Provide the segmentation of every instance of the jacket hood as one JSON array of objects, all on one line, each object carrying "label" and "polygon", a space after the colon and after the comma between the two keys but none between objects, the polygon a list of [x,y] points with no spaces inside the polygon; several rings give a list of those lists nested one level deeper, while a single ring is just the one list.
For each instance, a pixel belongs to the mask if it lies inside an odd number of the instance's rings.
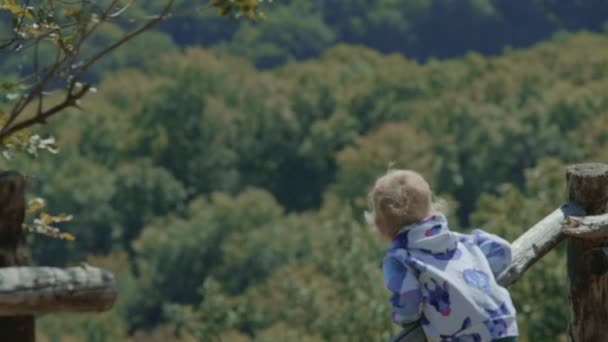
[{"label": "jacket hood", "polygon": [[390,249],[401,248],[410,250],[415,249],[434,254],[448,253],[452,250],[456,249],[458,240],[455,234],[449,231],[446,217],[441,214],[434,214],[414,224],[402,228],[392,242]]}]

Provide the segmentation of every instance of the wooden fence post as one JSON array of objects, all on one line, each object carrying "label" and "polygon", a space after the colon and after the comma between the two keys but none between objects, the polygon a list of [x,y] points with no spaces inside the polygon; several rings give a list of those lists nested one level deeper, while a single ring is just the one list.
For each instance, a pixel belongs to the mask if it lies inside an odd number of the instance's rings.
[{"label": "wooden fence post", "polygon": [[[567,254],[567,269],[569,285],[568,293],[570,314],[569,321],[569,340],[573,342],[601,342],[608,341],[608,257],[600,247],[608,245],[608,238],[600,237],[592,240],[570,237],[568,241]],[[587,215],[599,215],[607,212],[608,196],[608,164],[586,163],[569,166],[566,171],[568,199],[584,209]]]},{"label": "wooden fence post", "polygon": [[[29,252],[25,243],[25,237],[22,228],[25,212],[25,192],[26,182],[24,177],[16,172],[9,171],[5,172],[0,172],[0,267],[23,266],[30,264],[30,257]],[[3,341],[10,341],[31,342],[35,341],[35,323],[33,314],[16,316],[0,317],[0,339]]]}]

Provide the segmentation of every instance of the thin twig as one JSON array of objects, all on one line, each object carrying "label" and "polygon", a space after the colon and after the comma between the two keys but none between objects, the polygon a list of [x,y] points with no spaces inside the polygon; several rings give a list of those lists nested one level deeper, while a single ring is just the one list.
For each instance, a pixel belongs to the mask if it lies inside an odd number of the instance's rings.
[{"label": "thin twig", "polygon": [[16,36],[9,39],[6,39],[6,42],[1,44],[0,47],[0,51],[5,49],[12,45],[13,44],[17,41],[18,41],[18,37]]},{"label": "thin twig", "polygon": [[76,75],[76,78],[80,76],[93,64],[102,57],[135,37],[140,34],[149,29],[156,24],[166,17],[169,13],[175,1],[176,0],[169,0],[167,4],[161,13],[157,16],[153,18],[139,28],[127,34],[117,41],[109,46],[103,49],[95,54],[87,61],[82,65],[79,71]]},{"label": "thin twig", "polygon": [[[71,107],[77,106],[77,101],[87,93],[91,85],[85,84],[74,94],[74,90],[79,78],[88,70],[88,68],[101,58],[122,45],[150,28],[167,16],[176,0],[169,0],[159,15],[154,17],[139,28],[127,34],[109,46],[99,51],[80,66],[75,74],[70,75],[66,98],[60,103],[46,110],[43,109],[41,99],[40,100],[38,110],[36,115],[23,121],[19,122],[15,124],[16,119],[36,96],[41,96],[45,86],[56,74],[61,67],[69,60],[74,60],[75,56],[64,53],[63,58],[59,58],[61,49],[58,49],[58,55],[55,62],[46,73],[47,74],[33,86],[26,96],[21,97],[14,106],[9,118],[4,126],[0,131],[0,141],[11,135],[18,131],[39,123],[45,123],[47,119],[65,109]],[[81,34],[76,45],[78,53],[82,44],[99,26],[108,16],[118,0],[114,0],[100,19],[100,21],[94,24],[92,28]]]},{"label": "thin twig", "polygon": [[77,101],[85,95],[89,91],[91,86],[85,83],[82,88],[75,93],[68,93],[65,99],[60,103],[46,110],[40,114],[25,120],[16,124],[11,127],[5,132],[0,134],[0,141],[11,135],[16,132],[31,126],[35,124],[45,123],[47,119],[63,110],[67,108],[72,107],[77,105]]},{"label": "thin twig", "polygon": [[64,55],[63,59],[59,60],[60,54],[58,50],[57,58],[55,63],[52,67],[47,73],[44,78],[39,81],[30,91],[26,97],[22,97],[15,105],[7,121],[4,126],[0,131],[0,137],[4,137],[10,126],[23,111],[26,106],[38,95],[38,93],[42,92],[47,83],[55,76],[56,72],[62,64],[64,64],[68,57]]},{"label": "thin twig", "polygon": [[[66,50],[62,59],[60,61],[59,57],[61,54],[61,49],[57,49],[58,54],[55,62],[47,72],[44,78],[40,79],[31,89],[26,96],[20,98],[15,105],[7,121],[0,131],[0,137],[9,136],[5,133],[9,131],[15,131],[10,126],[36,96],[41,96],[47,83],[50,82],[62,66],[65,65],[68,60],[72,60],[78,56],[74,55],[70,56]],[[79,51],[82,44],[99,26],[102,22],[98,22],[87,32],[82,35],[77,45],[77,51]],[[116,4],[118,0],[113,0],[109,7],[103,15],[105,16],[110,12],[112,7]],[[50,1],[51,10],[55,12],[54,3]],[[76,77],[74,77],[70,86],[72,88],[76,81]],[[39,77],[39,75],[34,71],[34,77]],[[56,33],[61,34],[60,29]],[[38,112],[42,112],[41,107]],[[61,38],[57,41],[62,42]]]},{"label": "thin twig", "polygon": [[117,11],[109,15],[110,18],[115,18],[121,15],[125,11],[129,8],[130,8],[134,1],[132,0],[120,9]]},{"label": "thin twig", "polygon": [[[40,42],[39,38],[36,42],[34,54],[34,72],[37,76],[39,82],[39,46]],[[43,104],[43,91],[40,91],[38,95],[38,104],[37,115],[38,115],[42,112]]]}]

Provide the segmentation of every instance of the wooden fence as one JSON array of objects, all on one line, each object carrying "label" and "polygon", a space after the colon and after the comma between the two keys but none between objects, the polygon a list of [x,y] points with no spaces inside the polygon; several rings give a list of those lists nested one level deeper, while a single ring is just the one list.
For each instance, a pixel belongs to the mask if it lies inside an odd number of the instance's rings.
[{"label": "wooden fence", "polygon": [[25,236],[22,226],[25,214],[25,195],[26,181],[21,174],[10,172],[0,172],[0,341],[31,342],[35,341],[35,322],[34,315],[62,312],[98,312],[108,310],[112,307],[116,299],[117,293],[114,276],[108,271],[86,265],[68,268],[30,267],[30,254],[25,242]]},{"label": "wooden fence", "polygon": [[[564,240],[567,239],[567,266],[569,309],[568,335],[571,342],[608,342],[608,164],[586,163],[566,167],[567,199],[566,203],[529,229],[511,244],[513,259],[511,264],[497,279],[500,284],[507,287],[516,282],[532,265]],[[400,333],[394,340],[406,340],[410,342],[422,342],[426,340],[420,326]]]}]

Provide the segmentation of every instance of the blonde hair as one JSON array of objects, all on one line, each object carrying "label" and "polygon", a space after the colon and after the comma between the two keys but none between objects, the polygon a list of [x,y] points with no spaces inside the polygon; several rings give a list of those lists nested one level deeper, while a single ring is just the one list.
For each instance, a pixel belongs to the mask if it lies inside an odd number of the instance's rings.
[{"label": "blonde hair", "polygon": [[368,197],[370,209],[370,211],[365,213],[365,217],[368,223],[375,228],[384,236],[388,238],[392,238],[404,227],[420,221],[432,213],[441,210],[445,205],[444,201],[436,202],[433,201],[433,194],[428,183],[419,173],[411,170],[390,170],[383,176],[378,179]]}]

